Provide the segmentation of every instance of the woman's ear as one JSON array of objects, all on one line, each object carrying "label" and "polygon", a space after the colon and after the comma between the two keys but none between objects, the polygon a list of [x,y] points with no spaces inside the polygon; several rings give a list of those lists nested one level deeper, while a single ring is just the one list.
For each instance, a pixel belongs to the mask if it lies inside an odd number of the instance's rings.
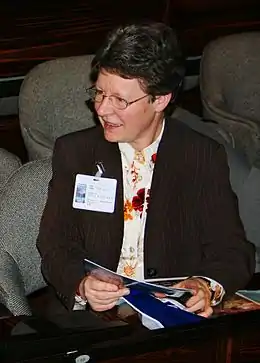
[{"label": "woman's ear", "polygon": [[168,93],[170,94],[156,96],[154,102],[153,102],[155,109],[155,111],[160,112],[161,112],[166,108],[170,101],[172,97],[172,93]]}]

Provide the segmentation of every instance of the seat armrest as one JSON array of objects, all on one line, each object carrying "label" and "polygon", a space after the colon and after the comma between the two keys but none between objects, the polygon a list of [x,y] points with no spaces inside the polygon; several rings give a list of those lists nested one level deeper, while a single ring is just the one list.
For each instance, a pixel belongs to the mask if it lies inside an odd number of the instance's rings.
[{"label": "seat armrest", "polygon": [[31,312],[25,293],[23,281],[18,266],[16,262],[10,254],[6,251],[0,250],[0,304],[2,304],[14,315],[30,315]]}]

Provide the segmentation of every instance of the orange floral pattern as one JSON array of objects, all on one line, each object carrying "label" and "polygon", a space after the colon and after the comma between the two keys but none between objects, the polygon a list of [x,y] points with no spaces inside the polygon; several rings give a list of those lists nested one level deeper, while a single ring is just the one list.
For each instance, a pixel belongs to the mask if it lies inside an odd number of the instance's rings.
[{"label": "orange floral pattern", "polygon": [[126,262],[126,263],[123,269],[124,275],[128,277],[134,277],[135,275],[135,270],[137,263],[136,261],[134,264],[131,264],[131,262]]},{"label": "orange floral pattern", "polygon": [[132,210],[133,212],[133,207],[131,202],[127,199],[126,198],[124,205],[124,221],[132,220],[133,219]]}]

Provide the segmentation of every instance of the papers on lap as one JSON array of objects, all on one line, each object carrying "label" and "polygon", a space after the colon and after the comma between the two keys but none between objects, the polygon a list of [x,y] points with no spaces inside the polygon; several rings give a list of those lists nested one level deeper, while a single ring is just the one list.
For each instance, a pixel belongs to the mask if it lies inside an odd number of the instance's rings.
[{"label": "papers on lap", "polygon": [[90,273],[98,279],[105,282],[112,283],[120,287],[126,287],[132,289],[144,291],[150,293],[161,293],[165,294],[165,297],[174,299],[180,306],[181,308],[185,308],[185,304],[188,299],[192,296],[191,290],[184,288],[178,288],[170,287],[180,280],[175,278],[163,279],[157,279],[152,281],[157,283],[156,284],[149,281],[140,281],[130,278],[124,276],[116,273],[101,266],[89,260],[84,259],[84,265],[86,273]]},{"label": "papers on lap", "polygon": [[170,287],[182,279],[182,278],[157,279],[152,281],[140,281],[120,275],[97,264],[85,258],[84,263],[85,271],[102,281],[115,284],[120,287],[126,287],[130,289],[130,294],[122,298],[126,302],[141,315],[143,324],[150,329],[154,329],[198,322],[205,318],[203,318],[192,313],[186,311],[185,303],[192,295],[191,290],[182,288],[178,288]]}]

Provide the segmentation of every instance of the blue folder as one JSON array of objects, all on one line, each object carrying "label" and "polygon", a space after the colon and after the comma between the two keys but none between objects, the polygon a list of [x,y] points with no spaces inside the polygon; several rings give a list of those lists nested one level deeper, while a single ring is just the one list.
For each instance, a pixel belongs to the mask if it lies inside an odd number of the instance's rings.
[{"label": "blue folder", "polygon": [[160,300],[149,294],[145,293],[140,290],[131,287],[130,294],[124,297],[124,300],[131,305],[134,309],[160,323],[162,327],[170,327],[200,322],[206,318],[204,318],[195,314],[188,312],[175,306],[169,302],[164,302]]}]

